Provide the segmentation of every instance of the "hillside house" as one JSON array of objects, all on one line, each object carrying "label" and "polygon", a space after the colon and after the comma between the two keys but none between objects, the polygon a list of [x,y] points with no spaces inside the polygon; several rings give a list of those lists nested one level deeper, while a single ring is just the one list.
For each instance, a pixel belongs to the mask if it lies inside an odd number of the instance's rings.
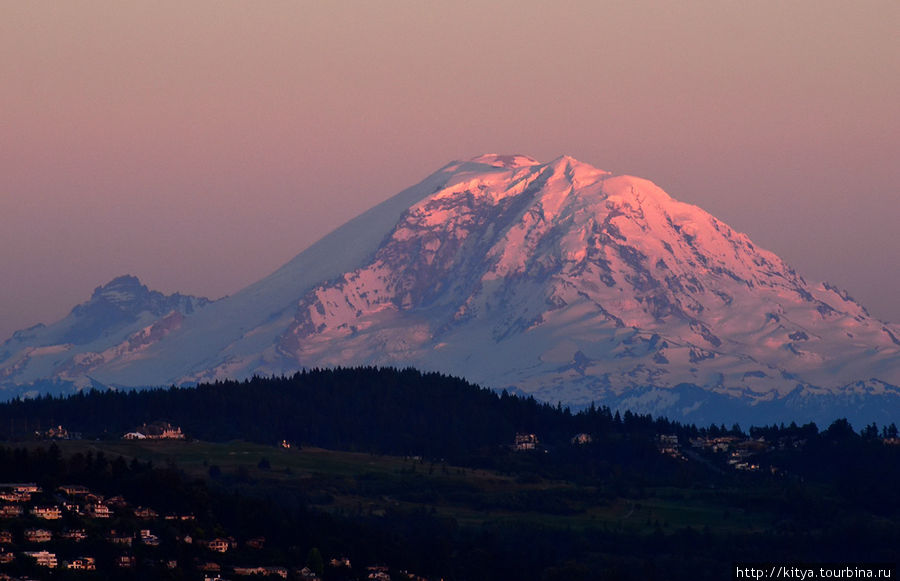
[{"label": "hillside house", "polygon": [[241,576],[248,576],[252,575],[269,576],[276,575],[283,578],[287,578],[288,573],[288,569],[284,567],[276,566],[236,567],[233,568],[233,574]]},{"label": "hillside house", "polygon": [[519,451],[535,450],[540,441],[535,434],[525,433],[516,433],[513,449]]},{"label": "hillside house", "polygon": [[31,493],[25,492],[20,492],[12,490],[4,490],[0,492],[0,499],[8,502],[23,503],[29,502],[31,499]]},{"label": "hillside house", "polygon": [[317,574],[308,567],[304,567],[298,571],[295,570],[295,573],[299,576],[302,581],[321,581]]},{"label": "hillside house", "polygon": [[7,486],[11,486],[14,491],[21,493],[29,493],[34,494],[42,492],[42,488],[34,483],[17,483],[19,484],[4,485],[0,486],[0,488]]},{"label": "hillside house", "polygon": [[85,513],[86,512],[87,516],[97,519],[109,519],[111,516],[111,511],[109,507],[104,504],[98,502],[87,505]]},{"label": "hillside house", "polygon": [[217,572],[221,571],[221,565],[215,562],[209,561],[198,563],[197,567],[199,570],[209,572]]},{"label": "hillside house", "polygon": [[57,520],[61,518],[62,514],[60,508],[57,506],[36,506],[31,509],[32,514],[37,517],[46,520]]},{"label": "hillside house", "polygon": [[58,487],[58,491],[68,496],[73,497],[86,496],[84,495],[90,494],[90,490],[86,487],[81,485],[65,485]]},{"label": "hillside house", "polygon": [[15,553],[7,551],[3,548],[0,552],[0,564],[7,564],[13,562],[15,559]]},{"label": "hillside house", "polygon": [[81,557],[69,562],[65,562],[65,567],[68,569],[75,570],[96,571],[96,562],[94,557]]},{"label": "hillside house", "polygon": [[107,541],[113,544],[121,545],[130,547],[133,543],[133,539],[132,535],[122,533],[118,533],[113,529],[106,537]]},{"label": "hillside house", "polygon": [[121,568],[130,569],[135,567],[136,561],[135,557],[131,555],[122,555],[116,558],[115,563],[117,567]]},{"label": "hillside house", "polygon": [[570,440],[571,444],[576,445],[585,445],[591,443],[593,440],[591,434],[585,433],[579,433]]},{"label": "hillside house", "polygon": [[32,494],[36,494],[42,492],[42,488],[33,483],[4,483],[0,485],[0,499],[12,502],[30,502]]},{"label": "hillside house", "polygon": [[10,544],[13,542],[12,537],[12,532],[4,530],[0,532],[0,544]]},{"label": "hillside house", "polygon": [[136,518],[143,520],[152,520],[158,518],[158,512],[151,508],[141,507],[136,507],[133,512]]},{"label": "hillside house", "polygon": [[84,515],[84,511],[81,504],[75,502],[67,501],[63,501],[62,505],[65,510],[73,514],[78,515]]},{"label": "hillside house", "polygon": [[148,546],[159,546],[160,542],[160,539],[148,529],[141,529],[140,534],[141,542]]},{"label": "hillside house", "polygon": [[128,508],[128,503],[122,495],[116,495],[108,498],[105,502],[108,506],[118,508]]},{"label": "hillside house", "polygon": [[8,504],[0,506],[0,518],[15,518],[19,517],[23,514],[24,510],[22,506],[15,504]]},{"label": "hillside house", "polygon": [[332,567],[339,568],[351,568],[351,562],[349,558],[345,557],[339,557],[337,558],[332,558],[328,564]]},{"label": "hillside house", "polygon": [[45,551],[31,552],[23,552],[26,556],[34,558],[37,565],[49,568],[57,568],[58,563],[56,554],[43,550]]},{"label": "hillside house", "polygon": [[263,549],[265,545],[265,541],[266,541],[265,537],[256,537],[246,540],[245,544],[248,548],[257,549]]},{"label": "hillside house", "polygon": [[657,438],[657,447],[660,453],[679,460],[686,460],[686,458],[682,455],[679,442],[677,435],[672,435],[660,434]]},{"label": "hillside house", "polygon": [[232,543],[229,539],[218,538],[207,541],[203,541],[203,545],[210,550],[215,552],[224,553],[228,551],[232,547]]},{"label": "hillside house", "polygon": [[378,566],[371,566],[367,567],[367,579],[375,581],[391,581],[391,578],[388,572],[389,568],[385,566],[380,565]]},{"label": "hillside house", "polygon": [[62,532],[58,535],[63,539],[78,542],[87,539],[87,532],[83,529],[70,529]]},{"label": "hillside house", "polygon": [[28,529],[24,531],[24,537],[27,542],[36,543],[42,543],[52,541],[52,534],[50,530],[33,528],[34,529]]}]

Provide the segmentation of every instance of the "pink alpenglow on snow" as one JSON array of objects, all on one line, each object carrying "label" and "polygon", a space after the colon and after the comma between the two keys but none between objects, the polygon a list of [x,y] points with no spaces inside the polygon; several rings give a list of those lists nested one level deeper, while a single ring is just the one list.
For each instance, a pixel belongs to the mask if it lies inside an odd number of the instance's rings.
[{"label": "pink alpenglow on snow", "polygon": [[677,201],[649,180],[603,171],[565,155],[545,164],[522,155],[486,155],[454,162],[332,232],[271,275],[229,297],[213,302],[187,297],[154,295],[138,284],[113,281],[57,324],[22,332],[4,344],[7,354],[0,362],[0,375],[13,394],[39,379],[66,381],[76,387],[96,383],[115,385],[164,385],[294,371],[303,367],[347,365],[407,365],[459,375],[489,387],[530,394],[543,400],[582,406],[594,402],[625,402],[632,408],[695,418],[709,398],[762,410],[773,404],[799,406],[811,398],[886,397],[887,409],[900,400],[900,328],[875,319],[846,293],[827,283],[810,283],[782,260],[699,207]]}]

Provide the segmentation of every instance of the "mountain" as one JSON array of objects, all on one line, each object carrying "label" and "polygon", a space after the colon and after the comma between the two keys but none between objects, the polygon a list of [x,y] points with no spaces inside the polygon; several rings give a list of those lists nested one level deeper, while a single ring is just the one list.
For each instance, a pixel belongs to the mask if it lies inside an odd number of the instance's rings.
[{"label": "mountain", "polygon": [[95,370],[100,370],[142,357],[148,348],[179,329],[187,318],[210,303],[209,299],[178,294],[165,295],[157,291],[151,291],[135,277],[127,275],[116,278],[105,285],[96,288],[88,301],[77,306],[63,319],[49,326],[41,324],[17,332],[0,346],[0,381],[7,385],[13,382],[19,385],[48,380],[71,384],[78,387],[94,384],[89,375]]},{"label": "mountain", "polygon": [[[107,385],[170,384],[291,371],[301,367],[371,364],[415,367],[452,373],[490,387],[535,395],[537,399],[580,406],[595,402],[698,421],[738,418],[762,421],[841,415],[882,420],[900,411],[900,328],[878,321],[846,293],[830,285],[809,283],[780,259],[698,207],[676,201],[650,181],[628,176],[616,176],[565,156],[545,164],[525,156],[486,155],[468,161],[455,162],[326,236],[273,274],[233,296],[179,314],[178,324],[131,349],[111,338],[69,358],[68,342],[53,334],[3,345],[0,370],[9,385],[44,379],[79,381],[79,372]],[[17,345],[53,353],[57,366],[23,364]]]}]

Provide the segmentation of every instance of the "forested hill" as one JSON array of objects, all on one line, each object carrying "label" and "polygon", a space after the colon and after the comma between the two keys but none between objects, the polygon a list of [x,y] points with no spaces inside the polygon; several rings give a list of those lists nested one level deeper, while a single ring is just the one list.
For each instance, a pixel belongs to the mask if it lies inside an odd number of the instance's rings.
[{"label": "forested hill", "polygon": [[616,434],[642,434],[649,440],[656,434],[688,430],[669,421],[626,413],[623,418],[606,408],[593,408],[577,413],[504,393],[500,394],[452,377],[410,369],[376,368],[340,368],[304,371],[288,377],[256,378],[240,382],[227,381],[190,388],[155,389],[140,391],[92,391],[64,398],[47,396],[25,400],[18,400],[0,405],[0,435],[9,438],[23,437],[58,425],[89,438],[118,437],[140,425],[161,420],[180,426],[188,437],[211,441],[242,439],[270,444],[286,440],[297,444],[394,454],[449,458],[470,454],[484,448],[513,443],[518,432],[535,433],[546,446],[565,445],[578,433],[591,433],[595,438]]}]

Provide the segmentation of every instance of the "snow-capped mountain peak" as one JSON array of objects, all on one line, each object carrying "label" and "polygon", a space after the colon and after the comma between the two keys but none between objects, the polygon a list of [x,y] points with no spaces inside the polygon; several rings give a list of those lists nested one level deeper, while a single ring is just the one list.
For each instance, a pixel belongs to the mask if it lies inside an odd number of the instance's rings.
[{"label": "snow-capped mountain peak", "polygon": [[21,333],[6,343],[0,357],[0,376],[12,385],[44,378],[75,380],[89,373],[100,382],[128,385],[164,384],[293,371],[304,366],[379,364],[408,365],[460,375],[490,387],[505,388],[571,404],[621,402],[644,411],[681,415],[724,406],[808,405],[809,398],[870,396],[874,393],[900,397],[900,329],[874,319],[846,293],[826,284],[810,284],[779,258],[698,207],[678,201],[648,180],[604,171],[565,155],[545,164],[524,155],[485,154],[465,161],[456,161],[329,234],[273,274],[230,297],[208,305],[204,300],[150,292],[133,277],[121,277],[99,288],[62,323]]}]

